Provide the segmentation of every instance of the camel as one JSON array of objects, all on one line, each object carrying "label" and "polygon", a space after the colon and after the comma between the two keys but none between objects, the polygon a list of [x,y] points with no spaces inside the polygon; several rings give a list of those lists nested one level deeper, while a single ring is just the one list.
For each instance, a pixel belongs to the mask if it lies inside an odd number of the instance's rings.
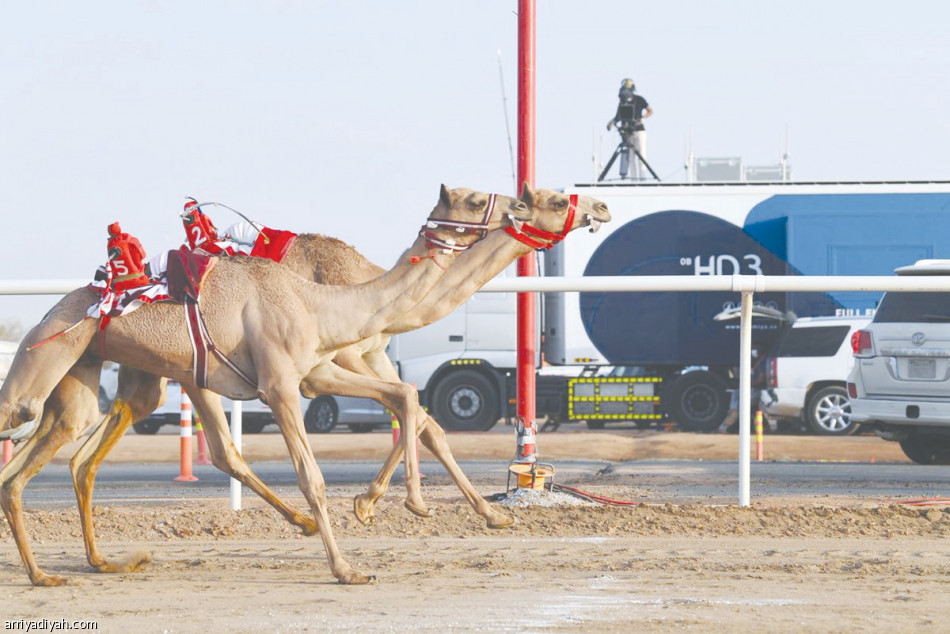
[{"label": "camel", "polygon": [[[496,231],[462,255],[423,301],[380,335],[338,352],[333,362],[370,377],[378,376],[399,384],[398,375],[385,353],[390,334],[422,327],[439,319],[453,310],[516,258],[530,251],[530,245]],[[118,402],[123,408],[136,410],[134,414],[113,411],[106,422],[70,462],[82,518],[87,552],[92,565],[100,569],[124,569],[122,565],[105,564],[95,544],[91,499],[95,473],[108,451],[132,423],[148,415],[164,396],[157,377],[123,368],[120,372]],[[290,250],[296,262],[292,267],[300,274],[310,271],[314,279],[335,284],[361,282],[373,275],[375,266],[345,243],[322,236],[298,251]],[[605,205],[593,199],[580,197],[574,218],[568,219],[570,196],[548,190],[532,191],[527,187],[521,198],[532,209],[532,225],[543,231],[565,233],[579,226],[592,225],[592,230],[610,218]],[[441,428],[429,415],[423,415],[418,430],[423,442],[443,464],[467,499],[492,529],[511,525],[513,518],[496,510],[478,494],[454,460]],[[389,480],[405,449],[405,444],[399,444],[374,482],[369,494],[358,496],[354,501],[354,512],[363,523],[371,523],[373,505],[384,493]],[[331,391],[316,378],[308,376],[301,384],[301,391],[308,396]],[[429,516],[420,499],[414,500],[411,490],[405,506],[422,517]],[[327,260],[327,251],[345,256]],[[150,394],[153,405],[145,398],[135,396]],[[492,253],[489,257],[482,257],[479,251]],[[243,464],[236,470],[243,473],[247,466]],[[319,244],[333,248],[316,248]]]},{"label": "camel", "polygon": [[[124,367],[120,371],[119,387],[115,408],[106,421],[83,446],[70,463],[80,508],[87,556],[94,569],[104,572],[132,571],[147,559],[140,558],[118,563],[106,562],[98,550],[92,518],[92,492],[95,474],[104,457],[133,421],[145,418],[164,398],[164,381],[154,376]],[[530,251],[531,246],[498,233],[488,237],[459,258],[440,283],[419,305],[387,330],[400,332],[425,325],[440,318],[452,310],[515,258]],[[335,239],[314,236],[303,242],[304,248],[297,252],[297,273],[306,273],[308,268],[314,279],[330,282],[352,283],[373,275],[374,266],[349,246]],[[527,191],[521,197],[532,209],[532,222],[538,229],[565,234],[569,230],[589,224],[595,229],[599,223],[609,220],[609,214],[602,203],[585,197],[580,198],[574,220],[567,219],[571,197],[549,190]],[[469,501],[493,528],[508,526],[514,519],[497,511],[480,496],[457,465],[445,441],[444,433],[434,420],[428,419],[429,427],[420,430],[423,441],[445,466]],[[238,464],[218,466],[246,482],[257,492],[261,486],[238,454],[227,454]],[[287,506],[278,505],[276,496],[261,495],[308,533],[308,526],[299,522],[300,515],[286,512]],[[369,339],[377,345],[368,353],[381,354],[385,349],[389,337]],[[364,342],[337,353],[337,360],[344,351],[350,357],[363,346]],[[392,466],[397,464],[402,451],[391,457]],[[491,257],[480,257],[478,250],[491,252]],[[316,390],[319,382],[309,381],[309,389]],[[373,501],[383,494],[377,485]],[[383,353],[379,358],[391,367],[388,358]],[[407,499],[407,508],[421,514]],[[342,256],[327,260],[326,253]],[[393,471],[385,470],[387,482]],[[339,263],[349,258],[346,267]],[[301,252],[309,253],[307,257],[300,257]],[[292,249],[287,258],[296,252]]]},{"label": "camel", "polygon": [[[226,433],[211,433],[208,440],[217,464],[231,464],[224,454],[236,454],[232,443],[225,442],[227,425],[213,392],[239,400],[257,397],[270,405],[285,438],[302,490],[316,519],[315,531],[321,534],[332,573],[341,583],[367,583],[372,579],[356,570],[340,555],[328,523],[324,482],[308,444],[296,395],[301,378],[316,371],[327,385],[361,379],[329,363],[337,350],[373,336],[421,300],[455,259],[459,251],[429,248],[429,242],[470,244],[475,236],[459,235],[444,227],[483,218],[488,197],[482,195],[478,210],[471,207],[472,198],[443,188],[429,222],[435,229],[424,230],[394,268],[367,284],[339,287],[319,285],[299,277],[277,263],[256,259],[219,260],[206,278],[201,303],[205,321],[217,344],[233,364],[256,378],[256,385],[245,383],[227,366],[212,361],[207,389],[198,387],[192,374],[192,349],[178,305],[152,304],[112,320],[104,346],[106,358],[153,374],[173,378],[183,385],[209,429]],[[35,563],[23,528],[21,489],[63,443],[75,437],[89,419],[102,361],[91,351],[95,320],[85,320],[51,345],[28,351],[32,345],[76,322],[90,304],[90,289],[78,289],[63,299],[24,339],[0,394],[0,425],[5,428],[43,414],[36,433],[0,473],[0,500],[32,582],[36,585],[59,585],[66,580],[45,574]],[[409,391],[393,388],[403,406],[397,413],[407,421],[415,419],[418,402]],[[511,210],[502,205],[492,214],[490,230],[500,226],[502,213],[524,214],[524,204],[508,198]],[[68,411],[73,397],[87,404]],[[40,410],[54,389],[58,391],[50,406]],[[294,509],[284,508],[285,515],[300,515]],[[302,517],[293,517],[295,523],[308,525]],[[69,414],[68,425],[55,424]]]}]

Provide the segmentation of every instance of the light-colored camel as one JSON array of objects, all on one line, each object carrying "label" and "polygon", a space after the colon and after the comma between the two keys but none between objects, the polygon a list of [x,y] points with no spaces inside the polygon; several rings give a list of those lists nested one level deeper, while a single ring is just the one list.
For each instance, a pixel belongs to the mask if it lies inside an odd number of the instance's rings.
[{"label": "light-colored camel", "polygon": [[[453,310],[516,258],[530,251],[531,247],[503,233],[490,236],[461,256],[427,297],[382,334],[338,352],[334,360],[337,364],[369,377],[378,376],[394,383],[399,383],[398,375],[385,353],[390,334],[419,328],[439,319]],[[587,197],[576,199],[574,217],[568,218],[571,202],[570,196],[548,190],[531,191],[527,187],[521,198],[533,211],[531,225],[543,231],[564,235],[572,229],[590,224],[595,228],[610,217],[604,204]],[[293,267],[299,274],[311,269],[315,279],[334,284],[345,284],[363,281],[374,273],[374,266],[350,247],[330,238],[325,238],[328,249],[312,249],[319,242],[308,241],[309,246],[299,250]],[[496,528],[510,525],[512,518],[494,509],[474,489],[453,459],[441,428],[425,414],[420,422],[420,434],[427,424],[433,427],[421,437],[426,445],[445,466],[475,510],[484,517],[490,527]],[[84,451],[73,460],[77,495],[82,502],[81,509],[91,509],[92,478],[106,451]],[[359,496],[354,502],[354,510],[362,522],[370,523],[373,504],[383,493],[394,468],[403,454],[406,445],[399,445],[367,495]],[[116,424],[106,433],[105,440],[90,441],[111,447],[130,423],[150,413],[145,403],[131,403],[123,396],[120,400],[127,407],[135,407],[140,414],[125,418],[125,425]],[[332,391],[317,377],[306,377],[301,385],[301,390],[307,397]],[[146,394],[154,394],[155,390],[146,386],[149,378],[125,372],[119,381],[120,387],[129,380],[137,383],[130,388]],[[419,515],[428,515],[422,500],[411,492],[405,506]],[[340,257],[327,259],[326,252],[332,252]],[[309,253],[308,257],[299,257],[299,253]],[[353,397],[352,390],[342,394]]]},{"label": "light-colored camel", "polygon": [[[70,463],[79,502],[87,555],[94,568],[101,571],[125,571],[133,569],[144,560],[135,559],[117,563],[106,562],[97,547],[92,516],[92,493],[95,475],[104,457],[130,424],[147,416],[164,398],[164,382],[152,375],[123,367],[120,373],[116,405],[104,424],[83,446]],[[450,312],[515,258],[530,251],[531,247],[497,231],[461,256],[424,300],[387,330],[404,331],[426,325]],[[351,247],[331,238],[308,236],[300,250],[288,252],[288,258],[297,253],[295,270],[326,282],[343,284],[361,281],[373,275],[375,267]],[[526,190],[521,197],[531,210],[531,225],[543,231],[563,234],[579,226],[592,225],[592,229],[610,219],[606,207],[594,199],[583,197],[576,201],[576,213],[569,219],[570,196],[548,190]],[[511,517],[497,511],[479,495],[456,463],[445,440],[444,431],[431,419],[423,420],[422,440],[444,465],[465,496],[491,527],[505,527],[513,521]],[[342,365],[360,364],[360,351],[373,362],[392,367],[384,353],[389,336],[367,339],[376,344],[366,351],[362,342],[337,353],[337,359],[346,354],[347,359]],[[383,470],[372,490],[372,497],[360,496],[366,509],[381,496],[392,472],[392,467]],[[232,455],[237,464],[228,465],[226,471],[240,474],[251,483],[254,476],[239,455]],[[284,511],[290,505],[280,505],[279,498],[264,495],[293,522],[295,516]],[[308,377],[302,384],[315,393],[321,387],[316,377]],[[356,368],[371,377],[376,375],[364,365]],[[397,451],[391,458],[391,464],[396,464],[403,451]],[[419,514],[418,506],[407,503],[407,507]],[[389,374],[398,382],[393,368]],[[328,252],[338,257],[327,258]],[[306,532],[309,526],[301,524]]]},{"label": "light-colored camel", "polygon": [[[313,284],[272,262],[253,259],[221,260],[208,276],[201,301],[205,320],[218,348],[247,373],[257,376],[257,387],[249,386],[222,364],[211,363],[209,388],[237,399],[259,397],[270,405],[285,438],[302,489],[315,516],[333,574],[345,583],[364,583],[370,579],[354,570],[340,555],[327,522],[324,483],[308,445],[296,395],[301,378],[319,366],[326,382],[352,381],[354,377],[329,362],[336,350],[374,335],[423,298],[456,256],[428,248],[426,237],[420,237],[392,270],[370,283],[352,287],[332,287]],[[25,352],[31,344],[43,340],[71,324],[90,304],[90,291],[82,288],[66,297],[26,336],[0,395],[0,424],[33,419],[54,388],[60,391],[53,403],[69,403],[71,392],[88,403],[96,391],[101,360],[93,357],[89,324],[85,322],[56,341],[56,345]],[[215,416],[213,392],[195,386],[191,371],[192,350],[179,306],[154,303],[111,321],[105,346],[107,359],[177,379],[186,389],[203,419],[214,429],[227,429],[223,415]],[[47,406],[36,433],[0,473],[0,500],[33,583],[56,586],[64,580],[44,574],[36,565],[27,541],[22,520],[21,492],[24,485],[68,438],[84,427],[90,412],[64,412]],[[471,222],[477,211],[466,207],[462,198],[448,200],[445,188],[431,218]],[[226,462],[219,456],[235,451],[225,434],[218,434],[211,448],[217,464]],[[409,421],[419,404],[404,392],[399,400],[407,405],[398,414]],[[53,425],[67,413],[72,415],[68,425]],[[497,227],[504,210],[501,206],[492,223]],[[461,243],[471,238],[454,236]]]}]

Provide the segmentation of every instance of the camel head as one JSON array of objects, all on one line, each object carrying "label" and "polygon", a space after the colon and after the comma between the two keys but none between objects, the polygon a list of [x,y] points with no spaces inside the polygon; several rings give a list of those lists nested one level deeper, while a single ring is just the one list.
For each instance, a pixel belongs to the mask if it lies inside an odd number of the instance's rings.
[{"label": "camel head", "polygon": [[[592,233],[597,231],[602,223],[610,221],[611,217],[606,204],[589,196],[570,195],[547,189],[534,190],[526,183],[522,189],[521,199],[532,211],[535,218],[532,224],[534,231],[529,232],[527,226],[525,232],[547,241],[552,241],[551,245],[559,241],[571,231],[581,226],[589,226]],[[571,210],[573,206],[574,212],[572,217]]]},{"label": "camel head", "polygon": [[429,217],[426,226],[426,234],[457,245],[468,246],[484,237],[488,232],[507,226],[520,227],[521,223],[532,220],[533,215],[530,207],[517,198],[496,194],[487,194],[466,188],[447,189],[443,183],[440,190],[439,200]]}]

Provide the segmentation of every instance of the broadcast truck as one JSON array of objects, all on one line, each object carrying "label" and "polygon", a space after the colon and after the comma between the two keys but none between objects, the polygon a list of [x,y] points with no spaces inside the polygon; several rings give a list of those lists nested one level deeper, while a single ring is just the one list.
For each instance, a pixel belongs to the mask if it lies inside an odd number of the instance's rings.
[{"label": "broadcast truck", "polygon": [[[595,197],[607,204],[614,219],[592,235],[577,230],[555,249],[538,255],[543,275],[586,276],[619,275],[891,275],[895,268],[923,258],[950,258],[950,182],[712,182],[674,183],[617,181],[574,185],[564,191]],[[686,430],[711,431],[720,427],[729,410],[731,393],[737,388],[738,322],[714,318],[738,304],[738,293],[697,292],[547,293],[538,303],[537,416],[556,423],[583,422],[596,429],[612,421],[633,421],[640,425],[674,422]],[[389,350],[403,380],[417,385],[422,402],[448,431],[483,431],[514,414],[516,342],[514,293],[479,293],[443,320],[423,329],[394,337]],[[757,293],[756,305],[772,316],[871,315],[881,295],[875,292]],[[755,318],[752,343],[758,359],[765,355],[783,329],[783,319]]]}]

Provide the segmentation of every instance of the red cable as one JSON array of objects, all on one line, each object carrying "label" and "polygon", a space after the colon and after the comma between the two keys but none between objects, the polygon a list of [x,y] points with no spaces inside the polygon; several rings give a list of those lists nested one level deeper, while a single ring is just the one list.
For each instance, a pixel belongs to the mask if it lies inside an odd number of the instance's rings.
[{"label": "red cable", "polygon": [[551,484],[551,491],[559,491],[574,495],[583,499],[607,505],[620,506],[636,506],[641,504],[640,502],[619,500],[612,499],[585,492],[575,488],[559,484]]}]

